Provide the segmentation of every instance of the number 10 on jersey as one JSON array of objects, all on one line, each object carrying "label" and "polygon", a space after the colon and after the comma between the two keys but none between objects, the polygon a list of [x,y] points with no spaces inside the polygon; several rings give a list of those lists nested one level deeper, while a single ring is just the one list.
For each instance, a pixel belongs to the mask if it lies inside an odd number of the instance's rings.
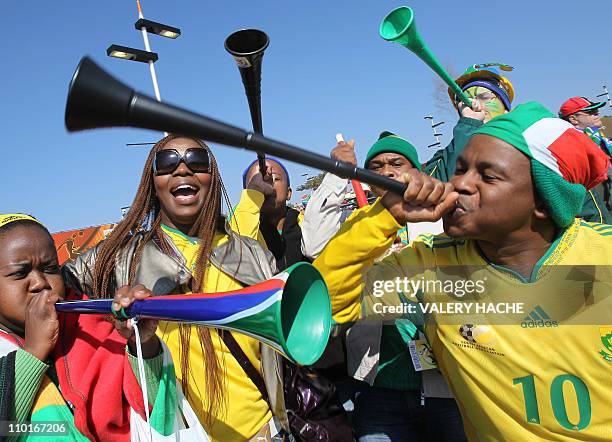
[{"label": "number 10 on jersey", "polygon": [[[591,404],[589,391],[587,385],[579,378],[573,375],[567,374],[563,374],[554,378],[550,386],[550,400],[554,416],[558,423],[563,427],[570,430],[581,430],[585,428],[589,425],[591,418]],[[535,383],[533,374],[513,379],[513,384],[522,386],[527,421],[536,424],[540,424],[539,408],[536,393]],[[579,415],[579,419],[577,423],[573,423],[569,421],[563,390],[563,386],[565,382],[569,382],[572,386],[576,394]]]}]

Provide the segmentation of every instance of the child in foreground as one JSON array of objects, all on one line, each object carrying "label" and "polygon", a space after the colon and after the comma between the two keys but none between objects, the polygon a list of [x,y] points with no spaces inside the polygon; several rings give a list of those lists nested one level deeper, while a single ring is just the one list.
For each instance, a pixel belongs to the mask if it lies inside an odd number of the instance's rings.
[{"label": "child in foreground", "polygon": [[[66,298],[81,299],[81,294],[65,294],[56,251],[50,233],[35,218],[20,214],[0,215],[0,421],[57,423],[46,437],[37,436],[37,440],[137,440],[148,435],[142,392],[137,376],[136,348],[133,328],[129,322],[110,321],[103,315],[57,314],[54,304]],[[149,421],[154,432],[169,436],[183,424],[177,418],[176,381],[171,359],[156,336],[157,320],[140,320],[139,325],[151,413]],[[151,293],[141,286],[119,288],[116,293],[113,306],[115,310],[129,305],[133,300],[147,298]]]}]

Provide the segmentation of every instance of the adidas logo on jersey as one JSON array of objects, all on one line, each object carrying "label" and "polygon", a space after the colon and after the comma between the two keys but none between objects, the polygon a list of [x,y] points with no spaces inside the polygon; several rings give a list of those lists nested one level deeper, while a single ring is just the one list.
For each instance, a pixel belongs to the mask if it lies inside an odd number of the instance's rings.
[{"label": "adidas logo on jersey", "polygon": [[558,322],[551,319],[545,311],[538,305],[524,319],[521,323],[521,327],[526,328],[543,328],[558,327]]}]

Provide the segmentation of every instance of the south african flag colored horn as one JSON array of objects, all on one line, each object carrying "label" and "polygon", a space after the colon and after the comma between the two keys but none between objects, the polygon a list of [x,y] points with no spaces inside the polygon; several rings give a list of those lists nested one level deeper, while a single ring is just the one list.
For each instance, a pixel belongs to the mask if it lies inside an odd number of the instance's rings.
[{"label": "south african flag colored horn", "polygon": [[[255,285],[240,290],[220,293],[157,296],[135,302],[118,313],[125,319],[135,317],[190,323],[239,331],[273,347],[289,359],[300,365],[310,365],[317,361],[324,351],[329,337],[331,322],[331,305],[326,285],[318,270],[308,263],[297,263],[270,279]],[[93,314],[112,314],[112,299],[97,299],[92,300],[57,302],[56,309],[61,312]]]}]

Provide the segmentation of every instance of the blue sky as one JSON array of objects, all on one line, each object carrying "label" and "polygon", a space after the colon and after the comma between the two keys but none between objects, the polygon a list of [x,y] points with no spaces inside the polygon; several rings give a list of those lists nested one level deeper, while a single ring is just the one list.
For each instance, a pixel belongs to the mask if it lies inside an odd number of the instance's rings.
[{"label": "blue sky", "polygon": [[[224,38],[237,29],[254,26],[267,32],[271,41],[264,58],[262,73],[263,126],[265,135],[328,155],[338,131],[356,139],[359,161],[382,130],[391,130],[415,143],[423,162],[434,153],[425,146],[433,142],[431,129],[424,116],[432,113],[447,122],[442,128],[444,146],[449,140],[456,117],[450,112],[444,114],[435,106],[435,74],[412,53],[377,36],[379,23],[389,10],[406,3],[397,1],[313,0],[307,2],[269,1],[180,1],[142,0],[145,17],[182,28],[182,36],[176,40],[150,36],[151,46],[161,56],[156,65],[162,99],[250,130],[250,117],[238,70],[223,46]],[[31,212],[54,231],[112,222],[120,218],[120,208],[132,203],[147,149],[125,147],[126,143],[157,141],[162,133],[131,129],[107,129],[70,134],[64,128],[63,117],[68,83],[81,56],[88,54],[118,78],[146,93],[153,93],[147,65],[106,57],[106,48],[112,43],[143,48],[142,35],[132,27],[137,17],[135,0],[29,2],[6,0],[0,4],[5,29],[0,44],[3,59],[1,75],[2,175],[5,184],[0,192],[0,212]],[[504,62],[517,68],[509,75],[517,92],[514,104],[537,99],[555,112],[566,97],[580,95],[595,98],[604,83],[612,88],[611,29],[612,1],[590,0],[589,11],[581,11],[578,3],[552,0],[494,2],[475,0],[470,2],[412,1],[419,32],[440,61],[460,73],[471,63]],[[254,158],[252,153],[224,146],[212,145],[233,203],[239,201],[242,168]],[[300,174],[317,172],[294,163],[287,163],[294,184],[304,182]]]}]

